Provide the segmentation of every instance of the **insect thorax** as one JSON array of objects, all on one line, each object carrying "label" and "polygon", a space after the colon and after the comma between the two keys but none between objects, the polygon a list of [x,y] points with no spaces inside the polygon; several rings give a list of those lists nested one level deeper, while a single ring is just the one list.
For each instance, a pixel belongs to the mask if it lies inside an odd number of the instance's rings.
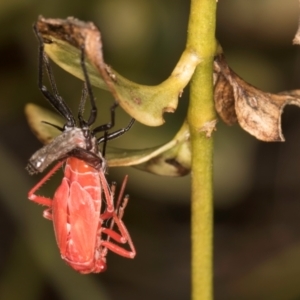
[{"label": "insect thorax", "polygon": [[[95,137],[90,134],[87,136],[85,131],[80,128],[76,127],[74,128],[68,129],[58,136],[52,140],[52,142],[46,145],[32,155],[27,166],[27,171],[31,174],[42,172],[52,163],[58,160],[66,158],[69,156],[74,156],[87,161],[87,163],[91,164],[92,166],[97,165],[102,165],[98,167],[105,167],[105,161],[98,149],[97,141]],[[88,144],[90,149],[86,149]]]}]

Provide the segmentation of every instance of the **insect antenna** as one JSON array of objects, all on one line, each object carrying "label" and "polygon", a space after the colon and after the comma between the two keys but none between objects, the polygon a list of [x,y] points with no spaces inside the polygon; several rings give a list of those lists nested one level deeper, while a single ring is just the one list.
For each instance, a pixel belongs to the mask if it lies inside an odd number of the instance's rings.
[{"label": "insect antenna", "polygon": [[51,126],[57,129],[62,132],[63,130],[64,132],[64,128],[61,127],[55,124],[53,124],[49,122],[45,121],[40,121],[43,123]]}]

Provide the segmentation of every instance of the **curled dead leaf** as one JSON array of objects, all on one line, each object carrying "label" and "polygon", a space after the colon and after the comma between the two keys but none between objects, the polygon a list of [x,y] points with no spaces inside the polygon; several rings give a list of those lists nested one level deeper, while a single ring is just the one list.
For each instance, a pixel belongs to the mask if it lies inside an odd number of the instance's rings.
[{"label": "curled dead leaf", "polygon": [[281,117],[284,107],[289,104],[300,106],[300,98],[298,92],[294,91],[277,94],[266,93],[258,89],[246,82],[230,69],[223,54],[219,54],[215,59],[214,64],[214,77],[215,83],[214,94],[215,106],[218,113],[224,122],[232,126],[237,120],[242,128],[260,140],[265,141],[285,141],[281,129]]},{"label": "curled dead leaf", "polygon": [[[295,44],[300,45],[300,17],[299,15],[298,28],[293,40],[293,44]],[[300,5],[300,0],[299,3]]]},{"label": "curled dead leaf", "polygon": [[135,83],[123,77],[104,62],[102,50],[101,34],[97,27],[91,22],[83,22],[74,18],[70,17],[66,19],[47,19],[39,16],[36,26],[45,43],[45,51],[50,58],[57,64],[68,72],[77,77],[83,80],[83,76],[80,64],[80,55],[81,47],[84,47],[87,58],[86,62],[89,75],[92,85],[108,90],[119,103],[125,111],[138,121],[149,126],[158,126],[164,123],[163,114],[166,112],[174,112],[178,104],[178,99],[181,95],[184,88],[188,83],[194,71],[200,60],[198,56],[192,51],[188,49],[185,50],[169,78],[164,81],[160,84],[155,86],[146,86]]}]

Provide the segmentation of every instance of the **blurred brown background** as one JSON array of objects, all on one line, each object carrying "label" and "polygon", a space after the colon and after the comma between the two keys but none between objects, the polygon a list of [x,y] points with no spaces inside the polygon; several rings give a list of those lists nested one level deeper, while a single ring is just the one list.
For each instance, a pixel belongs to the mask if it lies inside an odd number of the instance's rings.
[{"label": "blurred brown background", "polygon": [[[137,249],[137,256],[132,262],[113,254],[108,254],[108,271],[99,275],[78,275],[60,259],[51,223],[41,217],[43,208],[26,200],[28,191],[42,176],[28,176],[25,168],[28,157],[41,146],[28,127],[23,112],[26,103],[31,102],[50,108],[37,88],[37,42],[32,31],[32,25],[39,15],[54,18],[64,18],[71,16],[98,24],[103,36],[105,60],[127,78],[143,84],[158,84],[170,74],[184,48],[189,10],[189,0],[104,0],[66,1],[2,0],[0,4],[0,229],[0,299],[63,299],[190,299],[189,176],[182,178],[164,178],[141,172],[132,168],[110,169],[109,179],[120,182],[125,173],[130,175],[127,190],[131,197],[124,219]],[[283,143],[264,143],[256,140],[237,126],[227,127],[219,121],[215,139],[215,299],[300,299],[300,138],[300,113],[298,107],[286,107],[283,116],[283,131],[287,141]],[[299,8],[297,0],[219,0],[218,9],[217,36],[223,47],[229,64],[244,79],[265,91],[275,92],[300,88],[300,49],[291,43],[297,28]],[[185,116],[188,103],[188,89],[186,89],[175,114],[165,115],[166,124],[159,128],[151,128],[138,124],[125,136],[110,144],[130,148],[144,148],[168,142],[178,130]],[[75,112],[80,98],[80,81],[58,68],[53,68],[60,92]],[[96,91],[100,109],[99,123],[108,121],[108,109],[112,99],[108,93]],[[40,192],[50,196],[61,180],[61,174],[56,174]],[[116,129],[127,124],[129,117],[119,108]]]}]

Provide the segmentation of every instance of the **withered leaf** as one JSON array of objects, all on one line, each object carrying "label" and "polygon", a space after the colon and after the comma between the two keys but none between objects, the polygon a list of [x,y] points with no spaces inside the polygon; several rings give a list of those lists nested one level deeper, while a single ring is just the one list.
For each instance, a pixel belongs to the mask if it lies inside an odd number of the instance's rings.
[{"label": "withered leaf", "polygon": [[[300,17],[299,15],[298,26],[297,31],[293,40],[293,44],[295,44],[300,45]],[[300,5],[300,0],[299,3]]]},{"label": "withered leaf", "polygon": [[77,19],[70,17],[66,19],[47,19],[39,16],[36,26],[45,43],[45,51],[50,58],[57,64],[68,72],[77,77],[84,80],[80,63],[80,52],[82,47],[84,47],[87,59],[86,63],[90,79],[92,85],[108,90],[119,103],[125,111],[138,121],[149,126],[158,126],[164,123],[163,116],[164,112],[174,112],[178,104],[178,99],[181,95],[183,90],[188,83],[201,59],[190,49],[185,49],[181,57],[170,76],[163,82],[155,86],[149,86],[138,84],[127,79],[122,76],[105,63],[102,52],[101,34],[98,28],[91,22],[83,22]]},{"label": "withered leaf", "polygon": [[258,89],[246,82],[230,69],[225,59],[223,54],[219,54],[215,59],[214,64],[214,74],[215,86],[214,97],[216,109],[223,121],[229,125],[231,125],[237,121],[243,129],[254,136],[258,139],[264,141],[285,141],[281,129],[281,116],[285,105],[291,104],[300,106],[300,91],[294,91],[277,94],[266,93]]},{"label": "withered leaf", "polygon": [[[214,72],[214,94],[215,108],[217,112],[225,123],[229,125],[233,125],[237,121],[237,117],[235,111],[233,90],[231,86],[221,72],[220,71],[218,72]],[[218,66],[214,61],[214,68],[215,70]]]}]

